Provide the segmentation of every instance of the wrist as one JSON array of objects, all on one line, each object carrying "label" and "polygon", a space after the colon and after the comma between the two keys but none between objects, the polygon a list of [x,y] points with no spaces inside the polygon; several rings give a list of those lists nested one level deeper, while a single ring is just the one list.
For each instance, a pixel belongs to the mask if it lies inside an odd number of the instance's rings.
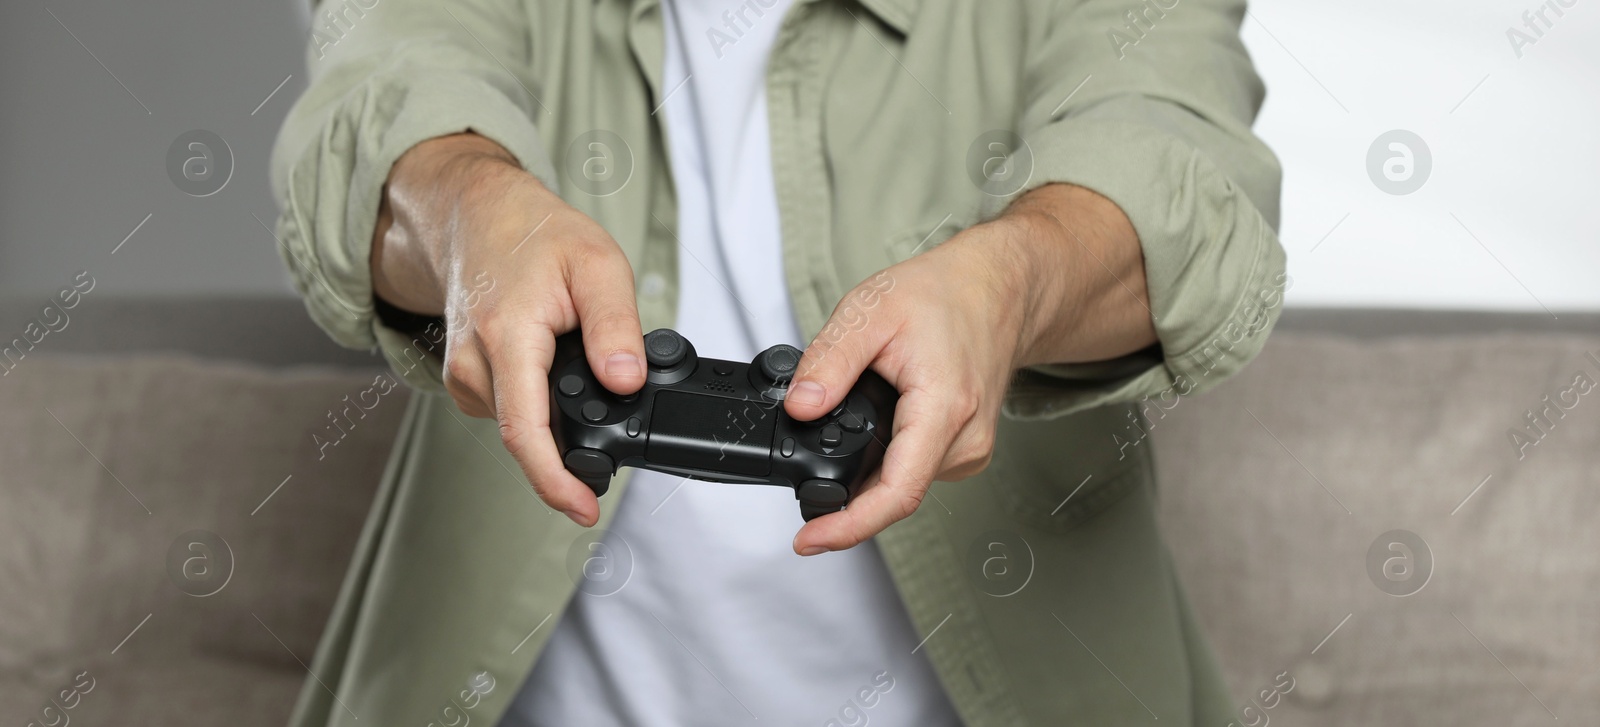
[{"label": "wrist", "polygon": [[1007,213],[985,224],[992,238],[991,259],[1001,270],[997,277],[1005,282],[1001,297],[1003,304],[1015,308],[1010,335],[1016,336],[1012,368],[1019,369],[1051,361],[1046,352],[1050,335],[1062,329],[1064,317],[1070,315],[1073,309],[1065,299],[1068,292],[1062,268],[1066,261],[1060,259],[1062,229],[1050,216],[1037,210],[1023,209]]},{"label": "wrist", "polygon": [[980,306],[988,319],[986,325],[996,344],[1011,347],[1012,370],[1033,365],[1038,340],[1046,326],[1041,319],[1054,315],[1059,306],[1051,292],[1052,282],[1045,268],[1048,263],[1039,240],[1041,225],[1030,217],[1008,214],[969,228],[949,243],[939,246],[936,251],[962,252],[964,258],[955,262],[968,284],[980,297],[967,301],[968,305]]},{"label": "wrist", "polygon": [[431,139],[417,144],[400,156],[391,168],[383,190],[370,258],[374,295],[400,309],[427,315],[439,315],[444,311],[456,243],[463,216],[480,204],[487,194],[502,193],[517,175],[526,176],[514,156],[492,141],[470,132]]}]

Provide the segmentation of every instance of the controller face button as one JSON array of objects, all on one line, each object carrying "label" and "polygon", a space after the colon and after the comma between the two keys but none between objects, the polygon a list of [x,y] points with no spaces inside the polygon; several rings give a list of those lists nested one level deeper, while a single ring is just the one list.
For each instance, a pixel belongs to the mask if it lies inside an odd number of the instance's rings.
[{"label": "controller face button", "polygon": [[579,376],[574,374],[569,374],[564,376],[559,380],[558,389],[561,394],[567,397],[575,397],[583,393],[585,386],[583,379]]},{"label": "controller face button", "polygon": [[852,433],[858,433],[864,431],[865,424],[861,417],[851,411],[847,410],[837,418],[837,423],[844,431]]},{"label": "controller face button", "polygon": [[837,447],[841,443],[842,437],[839,425],[829,424],[823,427],[821,431],[821,445],[828,448]]},{"label": "controller face button", "polygon": [[829,480],[813,479],[804,482],[797,491],[797,498],[803,502],[818,505],[843,505],[848,499],[848,492],[843,485]]},{"label": "controller face button", "polygon": [[630,437],[638,437],[642,429],[642,422],[636,417],[630,417],[626,423],[626,434]]},{"label": "controller face button", "polygon": [[780,455],[786,458],[793,456],[796,446],[795,438],[787,437],[780,443]]},{"label": "controller face button", "polygon": [[606,417],[608,410],[603,402],[596,400],[591,400],[582,406],[580,412],[584,420],[590,423],[597,423],[601,421]]},{"label": "controller face button", "polygon": [[784,344],[780,344],[767,349],[758,355],[756,361],[758,368],[765,379],[771,382],[778,383],[785,382],[793,376],[803,352],[791,346]]},{"label": "controller face button", "polygon": [[658,329],[644,336],[644,341],[649,365],[659,368],[671,368],[682,362],[688,353],[689,348],[687,342],[680,334],[668,329]]}]

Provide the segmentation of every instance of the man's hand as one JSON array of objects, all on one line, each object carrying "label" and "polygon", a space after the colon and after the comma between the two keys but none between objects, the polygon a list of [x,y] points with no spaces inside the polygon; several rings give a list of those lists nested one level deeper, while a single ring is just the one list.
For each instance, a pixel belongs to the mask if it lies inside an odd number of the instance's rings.
[{"label": "man's hand", "polygon": [[802,420],[816,419],[838,404],[867,367],[884,376],[901,394],[890,444],[881,466],[846,510],[807,522],[794,539],[795,552],[806,555],[852,547],[917,510],[933,480],[958,480],[981,472],[990,461],[1001,403],[1014,370],[1035,364],[1105,360],[1137,351],[1157,341],[1145,289],[1142,254],[1135,230],[1115,204],[1086,188],[1049,184],[1022,197],[1000,218],[965,230],[938,247],[893,266],[862,283],[840,302],[827,326],[805,352],[785,405],[788,414]]},{"label": "man's hand", "polygon": [[445,316],[448,340],[444,366],[445,388],[465,414],[497,419],[502,440],[544,502],[583,526],[594,525],[600,513],[596,496],[564,468],[549,428],[548,374],[557,335],[582,326],[588,362],[604,387],[621,395],[637,391],[645,383],[642,334],[635,301],[632,270],[622,250],[602,227],[548,190],[499,145],[471,133],[433,139],[413,147],[394,164],[385,189],[371,257],[374,292],[390,304],[415,313]]}]

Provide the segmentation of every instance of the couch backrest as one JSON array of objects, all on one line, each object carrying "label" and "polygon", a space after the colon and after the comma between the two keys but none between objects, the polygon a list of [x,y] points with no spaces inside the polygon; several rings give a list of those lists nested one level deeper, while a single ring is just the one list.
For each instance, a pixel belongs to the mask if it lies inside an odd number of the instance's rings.
[{"label": "couch backrest", "polygon": [[405,396],[386,397],[335,446],[322,447],[313,437],[339,438],[327,416],[371,384],[374,372],[323,368],[277,370],[159,356],[83,359],[30,355],[0,380],[0,639],[0,704],[11,723],[58,721],[39,710],[85,670],[95,684],[65,716],[90,724],[283,724],[335,597],[405,406]]},{"label": "couch backrest", "polygon": [[[1150,410],[1160,479],[1162,517],[1174,559],[1245,712],[1238,724],[1490,724],[1600,721],[1600,529],[1600,391],[1580,391],[1583,378],[1600,382],[1600,338],[1550,334],[1359,339],[1288,332],[1276,334],[1258,361],[1219,390]],[[328,416],[370,383],[377,370],[293,367],[281,370],[141,353],[117,358],[30,357],[0,380],[0,577],[0,709],[20,723],[86,669],[98,683],[71,715],[91,722],[282,724],[291,705],[342,577],[406,403],[389,396],[335,447],[318,443],[338,435]],[[182,573],[193,529],[224,538],[236,564],[225,587],[211,597],[188,595],[217,585]],[[1554,401],[1543,436],[1524,419]],[[1269,690],[1292,680],[1294,688],[1276,699]]]},{"label": "couch backrest", "polygon": [[[1600,495],[1600,336],[1510,335],[1362,340],[1281,332],[1243,375],[1210,393],[1176,403],[1154,426],[1164,527],[1185,583],[1241,701],[1257,699],[1238,724],[1261,725],[1263,719],[1294,725],[1411,724],[1525,724],[1600,723]],[[1529,409],[1544,410],[1546,395],[1555,403],[1545,435],[1526,421]],[[1269,692],[1284,671],[1297,685],[1279,702]]]}]

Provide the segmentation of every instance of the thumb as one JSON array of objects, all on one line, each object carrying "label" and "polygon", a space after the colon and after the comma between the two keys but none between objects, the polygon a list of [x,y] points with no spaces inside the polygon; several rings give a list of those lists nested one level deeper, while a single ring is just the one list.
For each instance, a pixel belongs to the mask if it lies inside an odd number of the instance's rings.
[{"label": "thumb", "polygon": [[634,295],[631,267],[620,250],[613,250],[611,254],[591,254],[573,262],[568,286],[582,331],[585,353],[591,370],[606,389],[619,394],[630,394],[641,388],[645,382],[644,354],[641,325]]},{"label": "thumb", "polygon": [[861,375],[879,355],[892,336],[893,326],[884,321],[873,321],[867,310],[857,304],[857,296],[851,295],[837,307],[829,321],[807,349],[797,367],[796,374],[786,397],[785,408],[789,415],[805,422],[824,415],[842,401]]}]

